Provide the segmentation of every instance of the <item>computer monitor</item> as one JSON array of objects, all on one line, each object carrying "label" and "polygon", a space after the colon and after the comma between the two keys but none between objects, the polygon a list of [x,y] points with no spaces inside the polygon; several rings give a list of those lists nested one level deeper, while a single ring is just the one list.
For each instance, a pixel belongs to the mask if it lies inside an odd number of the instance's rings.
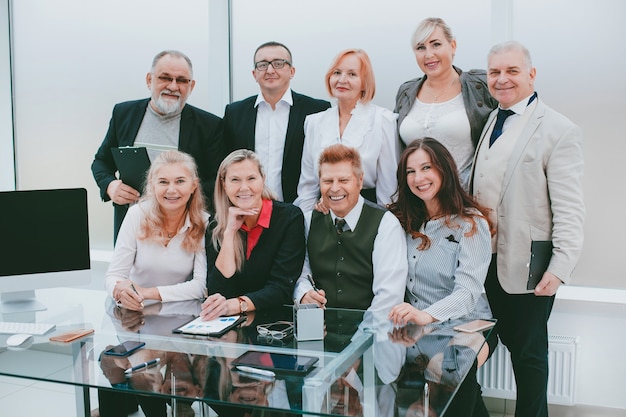
[{"label": "computer monitor", "polygon": [[45,306],[35,299],[35,289],[67,286],[90,282],[90,260],[87,203],[87,191],[81,187],[76,189],[61,189],[0,192],[0,238],[3,242],[0,259],[0,313],[14,313],[45,310]]}]

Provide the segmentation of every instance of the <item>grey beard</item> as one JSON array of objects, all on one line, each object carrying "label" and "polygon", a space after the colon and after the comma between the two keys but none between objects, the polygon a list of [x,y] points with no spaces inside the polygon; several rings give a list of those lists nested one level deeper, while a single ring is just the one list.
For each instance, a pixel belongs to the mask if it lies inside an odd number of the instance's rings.
[{"label": "grey beard", "polygon": [[159,112],[163,114],[163,115],[167,115],[175,113],[180,109],[181,103],[180,96],[178,101],[165,100],[161,95],[155,103],[155,106]]}]

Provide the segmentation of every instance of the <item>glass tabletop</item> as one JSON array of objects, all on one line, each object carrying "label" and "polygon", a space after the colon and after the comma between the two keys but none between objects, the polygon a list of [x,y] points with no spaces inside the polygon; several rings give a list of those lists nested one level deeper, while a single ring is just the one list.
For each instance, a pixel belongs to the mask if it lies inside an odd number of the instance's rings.
[{"label": "glass tabletop", "polygon": [[[357,310],[326,309],[324,313],[324,336],[323,340],[299,341],[294,337],[273,338],[258,334],[257,325],[267,326],[278,321],[293,321],[293,307],[285,306],[260,314],[249,314],[245,323],[219,337],[194,336],[174,334],[173,330],[194,318],[200,310],[200,301],[147,304],[143,312],[135,312],[116,307],[103,291],[64,288],[39,290],[37,296],[50,308],[27,317],[2,317],[6,321],[27,321],[56,323],[56,330],[42,336],[35,336],[31,345],[24,349],[0,347],[0,375],[72,385],[84,390],[95,389],[161,398],[172,406],[183,407],[197,401],[225,415],[234,409],[283,411],[293,414],[328,415],[402,416],[429,401],[428,392],[443,391],[429,405],[437,415],[442,415],[460,383],[468,372],[485,337],[482,333],[461,333],[453,330],[453,322],[426,327],[412,326],[393,329],[384,317],[374,317]],[[275,372],[273,376],[244,372],[232,366],[233,360],[251,349],[270,355],[303,356],[317,358],[310,373],[299,374]],[[49,337],[78,328],[94,328],[94,334],[69,343],[51,342]],[[139,341],[146,344],[127,357],[104,355],[104,351],[124,341]],[[455,355],[455,370],[449,367],[448,352],[463,353]],[[125,371],[144,362],[151,364],[133,372]],[[82,395],[87,404],[80,406],[88,416],[88,395]],[[5,346],[7,335],[0,335],[0,346]]]}]

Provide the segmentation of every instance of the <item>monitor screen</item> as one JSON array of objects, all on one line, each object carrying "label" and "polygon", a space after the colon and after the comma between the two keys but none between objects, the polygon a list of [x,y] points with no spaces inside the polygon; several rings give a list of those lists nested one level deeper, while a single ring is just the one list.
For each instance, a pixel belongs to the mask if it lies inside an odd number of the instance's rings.
[{"label": "monitor screen", "polygon": [[0,228],[5,236],[0,264],[0,291],[4,302],[18,303],[27,301],[9,293],[55,286],[62,286],[62,282],[54,279],[70,276],[72,271],[90,270],[89,239],[87,205],[87,193],[85,189],[70,189],[36,190],[0,192]]}]

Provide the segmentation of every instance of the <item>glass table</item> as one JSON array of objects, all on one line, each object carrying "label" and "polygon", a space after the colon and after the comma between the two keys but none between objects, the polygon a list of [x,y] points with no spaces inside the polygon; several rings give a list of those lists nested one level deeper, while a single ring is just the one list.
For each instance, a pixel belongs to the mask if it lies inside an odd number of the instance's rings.
[{"label": "glass table", "polygon": [[[174,334],[172,330],[193,319],[200,310],[200,301],[150,304],[140,313],[116,307],[104,291],[66,288],[37,290],[37,298],[49,307],[46,311],[17,316],[2,316],[3,321],[30,321],[56,323],[56,330],[35,338],[30,346],[18,349],[5,347],[7,335],[0,335],[0,375],[75,386],[77,415],[90,416],[90,389],[97,389],[113,398],[122,394],[168,404],[174,414],[186,415],[195,401],[202,415],[208,415],[210,407],[221,415],[232,415],[246,411],[253,415],[269,411],[300,415],[340,416],[344,415],[383,416],[406,415],[414,402],[426,403],[424,415],[429,411],[429,392],[445,383],[447,397],[438,394],[437,415],[441,415],[454,395],[455,389],[468,372],[484,339],[480,337],[462,339],[460,334],[452,330],[453,322],[427,328],[413,327],[391,329],[384,317],[369,317],[364,311],[332,309],[325,310],[324,340],[298,341],[292,337],[280,340],[259,335],[255,326],[282,320],[292,321],[292,307],[283,306],[271,312],[249,315],[246,322],[218,338]],[[312,371],[306,375],[276,374],[275,378],[265,378],[239,372],[231,366],[233,360],[248,350],[295,355],[313,356],[319,358]],[[452,344],[469,345],[469,352],[464,363],[459,361],[453,377],[442,380],[439,372],[430,368],[439,366],[437,353]],[[141,340],[146,346],[127,357],[117,357],[101,354],[105,350],[126,340]],[[51,342],[48,337],[78,328],[94,328],[94,334],[69,343]],[[427,353],[434,359],[417,370],[411,352],[417,348]],[[126,375],[125,369],[157,358],[160,363]],[[438,344],[425,343],[437,338]]]}]

